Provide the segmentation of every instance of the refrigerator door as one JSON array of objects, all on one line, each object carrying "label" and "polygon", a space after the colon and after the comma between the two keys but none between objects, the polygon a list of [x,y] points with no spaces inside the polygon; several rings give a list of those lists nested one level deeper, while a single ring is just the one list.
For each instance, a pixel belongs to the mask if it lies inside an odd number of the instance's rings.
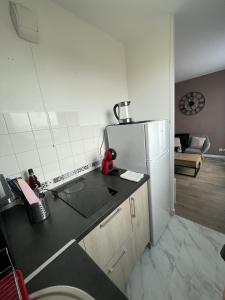
[{"label": "refrigerator door", "polygon": [[150,186],[149,190],[149,194],[151,209],[150,216],[152,221],[151,224],[151,230],[152,244],[155,245],[161,236],[165,229],[170,219],[170,192],[169,169],[169,152],[167,152],[158,159],[153,161],[148,161],[148,165],[150,176],[150,180],[149,184]]},{"label": "refrigerator door", "polygon": [[130,124],[128,125],[113,125],[106,128],[109,145],[109,147],[114,149],[117,153],[117,157],[115,161],[115,165],[120,168],[142,173],[147,173],[146,156],[145,133],[145,128],[144,124]]},{"label": "refrigerator door", "polygon": [[152,161],[160,157],[165,153],[169,151],[169,121],[165,120],[161,120],[157,121],[154,121],[146,124],[146,130],[147,150],[146,148],[147,154],[147,159]]}]

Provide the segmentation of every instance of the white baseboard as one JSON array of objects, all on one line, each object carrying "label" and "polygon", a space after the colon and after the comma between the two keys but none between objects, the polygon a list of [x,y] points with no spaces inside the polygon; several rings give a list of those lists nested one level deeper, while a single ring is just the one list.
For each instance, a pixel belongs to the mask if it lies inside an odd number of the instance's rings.
[{"label": "white baseboard", "polygon": [[209,154],[205,154],[202,156],[206,157],[218,159],[224,159],[225,161],[225,155],[215,155]]}]

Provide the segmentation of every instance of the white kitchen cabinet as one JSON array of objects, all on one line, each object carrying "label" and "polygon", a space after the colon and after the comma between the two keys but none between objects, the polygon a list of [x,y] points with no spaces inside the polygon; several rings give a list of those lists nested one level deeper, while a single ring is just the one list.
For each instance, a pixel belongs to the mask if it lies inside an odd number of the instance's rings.
[{"label": "white kitchen cabinet", "polygon": [[130,214],[130,207],[128,198],[125,202],[116,209],[108,216],[95,228],[84,238],[84,242],[86,251],[93,260],[103,269],[109,262],[121,246],[127,239],[132,233],[132,228]]},{"label": "white kitchen cabinet", "polygon": [[128,238],[119,249],[118,249],[113,257],[107,265],[103,270],[107,275],[115,284],[120,290],[124,292],[126,282],[130,273],[132,270],[136,262],[136,256],[134,244],[133,245],[134,240],[131,234]]},{"label": "white kitchen cabinet", "polygon": [[130,207],[132,224],[134,236],[135,244],[137,259],[140,259],[141,255],[142,255],[145,248],[149,242],[150,240],[149,216],[148,194],[148,192],[147,183],[146,183],[140,187],[134,194],[132,194],[129,200],[130,202]]}]

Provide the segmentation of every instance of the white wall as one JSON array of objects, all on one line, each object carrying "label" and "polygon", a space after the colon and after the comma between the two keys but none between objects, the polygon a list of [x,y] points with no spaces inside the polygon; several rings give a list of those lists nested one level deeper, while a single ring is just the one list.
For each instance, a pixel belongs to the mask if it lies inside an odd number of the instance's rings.
[{"label": "white wall", "polygon": [[10,19],[9,13],[8,0],[0,0],[0,7],[0,106],[0,112],[59,111],[77,111],[79,116],[79,125],[105,124],[114,121],[111,115],[113,104],[128,98],[132,101],[132,116],[137,120],[166,118],[172,121],[173,111],[173,80],[171,76],[173,65],[171,50],[172,40],[172,18],[167,15],[158,16],[152,23],[147,34],[131,40],[125,46],[103,32],[82,21],[69,12],[49,0],[17,0],[35,11],[38,15],[40,35],[40,43],[36,45],[22,40],[17,36]]},{"label": "white wall", "polygon": [[153,21],[148,33],[127,43],[126,45],[127,67],[127,78],[128,82],[129,98],[132,101],[133,115],[136,120],[165,118],[170,119],[169,97],[170,89],[170,82],[169,78],[170,68],[170,53],[171,31],[171,18],[169,15],[157,16],[157,20]]},{"label": "white wall", "polygon": [[135,120],[164,119],[170,120],[171,153],[170,162],[171,192],[171,209],[174,210],[174,186],[173,182],[174,174],[174,93],[174,55],[173,50],[174,42],[173,17],[169,15],[161,15],[152,20],[152,25],[148,32],[141,36],[126,43],[127,72],[128,90],[128,96],[131,101],[132,115]]},{"label": "white wall", "polygon": [[[47,109],[48,110],[79,110],[81,124],[99,123],[104,125],[107,121],[107,112],[111,111],[113,104],[127,97],[125,62],[124,48],[122,44],[109,36],[77,18],[72,14],[49,0],[20,0],[23,4],[33,9],[38,15],[40,35],[40,45],[31,44],[18,38],[11,22],[9,14],[8,0],[0,0],[0,40],[1,44],[0,51],[0,111],[30,111]],[[44,108],[42,102],[44,100]]]},{"label": "white wall", "polygon": [[[10,177],[18,176],[28,169],[33,167],[40,180],[48,180],[99,159],[98,152],[102,137],[100,133],[100,128],[112,120],[111,116],[112,108],[115,103],[127,98],[126,68],[124,46],[105,33],[80,20],[73,14],[49,0],[23,0],[19,1],[34,11],[38,17],[40,36],[40,44],[34,44],[24,41],[18,37],[13,27],[9,13],[9,0],[0,0],[0,114],[0,133],[0,144],[4,146],[0,152],[0,173]],[[57,112],[73,111],[76,116],[73,120],[77,123],[72,126],[67,122],[57,129],[52,128],[51,119],[47,120],[46,128],[33,128],[31,115],[26,112],[41,112],[47,116],[46,111]],[[53,135],[56,130],[64,132],[63,137]],[[24,122],[28,125],[23,128],[20,124]],[[10,123],[14,123],[14,129],[11,129]]]}]

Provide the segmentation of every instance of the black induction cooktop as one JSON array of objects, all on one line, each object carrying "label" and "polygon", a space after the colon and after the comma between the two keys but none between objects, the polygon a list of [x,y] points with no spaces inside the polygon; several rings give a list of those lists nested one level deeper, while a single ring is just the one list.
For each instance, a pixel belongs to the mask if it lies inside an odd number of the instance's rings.
[{"label": "black induction cooktop", "polygon": [[78,179],[68,183],[57,189],[57,196],[84,217],[88,218],[91,216],[105,205],[109,203],[113,198],[114,195],[117,194],[117,191],[109,187],[100,184],[96,185],[96,182],[88,181],[82,177]]}]

